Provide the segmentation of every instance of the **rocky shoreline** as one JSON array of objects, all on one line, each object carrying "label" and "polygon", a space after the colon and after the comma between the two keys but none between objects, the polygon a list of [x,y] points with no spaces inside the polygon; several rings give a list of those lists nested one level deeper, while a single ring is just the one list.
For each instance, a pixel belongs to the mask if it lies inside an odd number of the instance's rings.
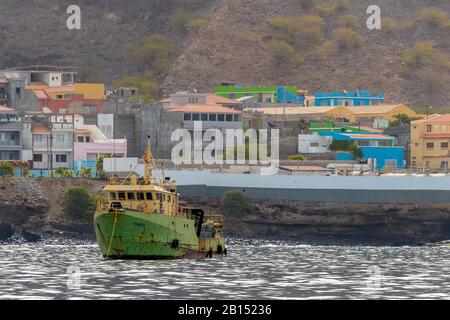
[{"label": "rocky shoreline", "polygon": [[[310,203],[290,201],[251,201],[250,215],[244,216],[224,216],[226,237],[253,240],[290,241],[297,243],[315,245],[394,245],[422,245],[450,239],[450,204],[413,205],[403,204],[393,205],[361,204]],[[95,242],[95,235],[93,225],[69,220],[62,214],[62,195],[65,189],[75,186],[84,186],[93,194],[100,194],[105,182],[79,179],[0,178],[0,243],[59,241],[82,241]],[[202,208],[209,214],[221,214],[220,199],[208,199],[199,197],[182,199],[188,205]]]}]

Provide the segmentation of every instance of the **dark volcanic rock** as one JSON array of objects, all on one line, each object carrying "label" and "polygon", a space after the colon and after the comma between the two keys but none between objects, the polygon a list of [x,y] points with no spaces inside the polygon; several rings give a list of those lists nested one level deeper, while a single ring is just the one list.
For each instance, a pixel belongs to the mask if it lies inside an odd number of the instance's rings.
[{"label": "dark volcanic rock", "polygon": [[33,232],[25,231],[27,230],[23,230],[22,229],[21,234],[26,241],[31,242],[37,242],[41,240],[41,236],[40,235]]},{"label": "dark volcanic rock", "polygon": [[0,241],[8,240],[14,233],[14,229],[12,225],[8,223],[2,222],[0,222]]}]

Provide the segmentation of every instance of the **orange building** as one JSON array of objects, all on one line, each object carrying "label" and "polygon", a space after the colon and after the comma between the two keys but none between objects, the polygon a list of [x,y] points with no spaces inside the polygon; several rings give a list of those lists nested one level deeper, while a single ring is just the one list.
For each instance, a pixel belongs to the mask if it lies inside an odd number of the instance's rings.
[{"label": "orange building", "polygon": [[444,115],[434,115],[425,119],[411,122],[411,163],[414,168],[420,168],[433,171],[447,172],[450,159],[450,151],[449,147],[450,139],[450,114]]}]

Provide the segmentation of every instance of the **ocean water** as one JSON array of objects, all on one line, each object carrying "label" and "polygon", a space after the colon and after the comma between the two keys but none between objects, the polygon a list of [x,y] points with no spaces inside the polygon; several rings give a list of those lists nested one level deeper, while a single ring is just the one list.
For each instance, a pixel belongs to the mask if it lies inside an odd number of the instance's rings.
[{"label": "ocean water", "polygon": [[281,242],[231,240],[228,245],[229,255],[222,258],[191,260],[149,261],[116,261],[102,259],[96,244],[60,244],[56,243],[36,244],[0,244],[0,299],[410,299],[450,299],[450,247],[338,247],[312,246]]}]

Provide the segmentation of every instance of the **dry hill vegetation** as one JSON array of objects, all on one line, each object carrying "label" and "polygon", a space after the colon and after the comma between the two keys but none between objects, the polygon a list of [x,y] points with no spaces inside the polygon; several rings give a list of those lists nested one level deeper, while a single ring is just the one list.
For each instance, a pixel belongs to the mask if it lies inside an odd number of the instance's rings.
[{"label": "dry hill vegetation", "polygon": [[246,84],[292,84],[311,91],[365,87],[373,91],[383,90],[389,101],[407,103],[418,108],[430,104],[436,107],[449,107],[450,96],[450,0],[384,0],[378,2],[382,10],[382,30],[371,31],[366,26],[366,8],[373,3],[368,0],[139,0],[132,1],[106,0],[79,0],[78,4],[82,10],[82,31],[70,31],[65,28],[65,9],[71,2],[64,0],[30,0],[27,6],[18,6],[14,0],[2,0],[0,15],[0,31],[3,40],[0,58],[0,66],[36,64],[65,64],[82,66],[82,78],[86,81],[106,81],[110,84],[139,86],[146,99],[151,100],[165,93],[185,89],[211,90],[214,85],[221,82],[234,82]]}]

